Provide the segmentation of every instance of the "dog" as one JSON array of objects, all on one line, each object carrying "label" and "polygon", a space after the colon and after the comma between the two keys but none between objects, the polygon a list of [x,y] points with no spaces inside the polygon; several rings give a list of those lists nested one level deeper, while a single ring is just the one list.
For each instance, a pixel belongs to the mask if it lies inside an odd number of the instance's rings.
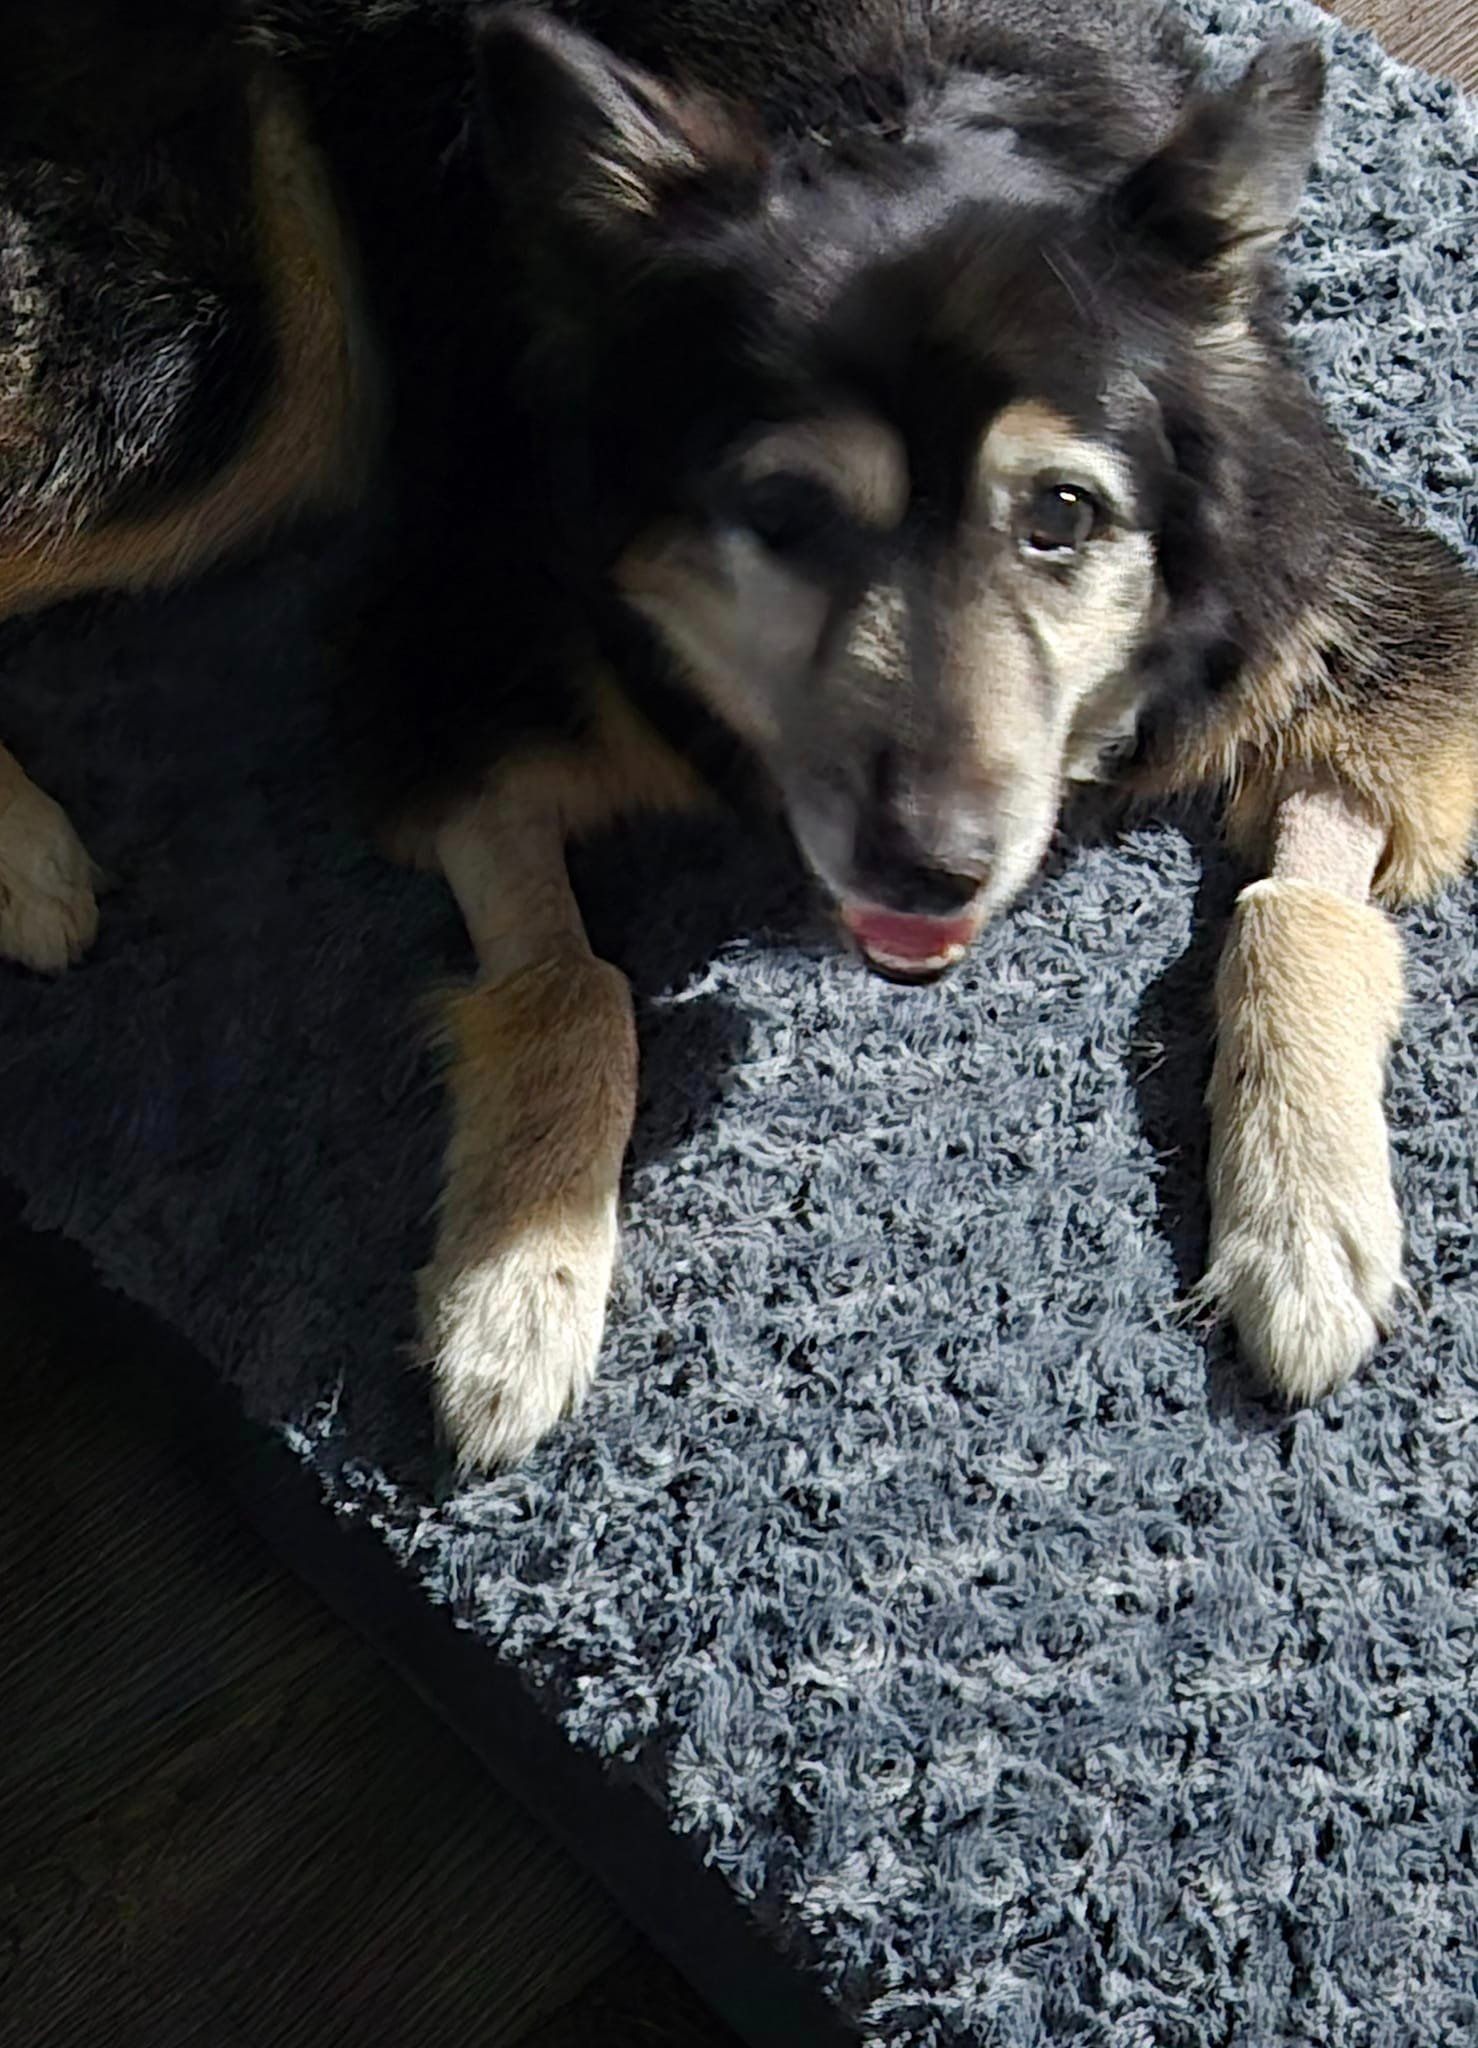
[{"label": "dog", "polygon": [[[1239,897],[1216,985],[1209,1266],[1199,1289],[1279,1395],[1305,1402],[1343,1383],[1391,1323],[1403,1258],[1381,1094],[1402,1003],[1401,945],[1387,909],[1429,894],[1463,868],[1478,807],[1478,588],[1444,543],[1401,522],[1358,478],[1283,343],[1275,256],[1316,146],[1324,68],[1316,44],[1273,43],[1231,87],[1211,90],[1174,22],[1135,0],[828,0],[788,12],[742,0],[595,0],[581,7],[438,6],[434,0],[262,0],[244,13],[148,0],[190,56],[170,77],[96,0],[86,80],[41,39],[52,88],[9,146],[0,429],[7,481],[3,606],[172,580],[304,511],[372,497],[377,541],[338,646],[345,745],[370,826],[397,857],[440,870],[465,916],[479,975],[445,1010],[451,1128],[433,1257],[419,1280],[425,1352],[439,1424],[464,1471],[517,1461],[584,1396],[601,1342],[637,1073],[630,990],[590,948],[564,864],[568,844],[634,812],[683,810],[756,785],[777,805],[845,940],[874,971],[907,982],[944,975],[1035,874],[1072,785],[1093,779],[1148,796],[1219,790],[1229,838],[1264,874]],[[96,924],[89,865],[70,823],[0,754],[0,951],[46,969],[76,957]],[[97,317],[111,290],[150,321]]]}]

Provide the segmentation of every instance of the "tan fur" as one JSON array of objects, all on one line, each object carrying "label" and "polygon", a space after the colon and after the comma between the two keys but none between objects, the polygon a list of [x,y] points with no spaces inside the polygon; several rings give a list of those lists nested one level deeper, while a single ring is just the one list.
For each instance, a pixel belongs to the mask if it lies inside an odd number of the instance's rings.
[{"label": "tan fur", "polygon": [[532,782],[526,786],[516,780],[447,818],[435,839],[436,861],[454,893],[485,980],[494,985],[549,956],[585,946],[583,924],[569,884],[564,857],[565,832],[559,813]]},{"label": "tan fur", "polygon": [[1255,380],[1260,375],[1266,360],[1263,348],[1250,324],[1247,309],[1234,298],[1223,307],[1221,317],[1199,334],[1195,344],[1199,354],[1206,358],[1214,375]]},{"label": "tan fur", "polygon": [[10,753],[0,746],[0,958],[12,959],[39,972],[58,973],[78,959],[96,935],[95,871],[82,844],[60,807],[28,778]]},{"label": "tan fur", "polygon": [[509,771],[529,799],[542,798],[558,816],[568,837],[578,839],[597,833],[625,816],[647,812],[679,812],[706,807],[713,799],[694,768],[670,748],[608,677],[599,673],[590,679],[591,737],[580,747],[515,764]]},{"label": "tan fur", "polygon": [[958,715],[970,781],[995,795],[990,807],[996,850],[986,912],[1015,894],[1039,860],[1059,812],[1062,779],[1092,779],[1105,752],[1132,727],[1139,688],[1124,679],[1129,653],[1141,638],[1155,599],[1153,548],[1148,536],[1115,521],[1129,495],[1124,468],[1114,452],[1086,438],[1046,405],[1025,401],[1006,407],[983,438],[977,460],[974,515],[979,527],[1010,534],[1024,495],[1044,478],[1079,485],[1098,495],[1109,516],[1109,530],[1089,548],[1070,585],[1062,584],[1010,549],[986,581],[968,559],[960,565],[961,593],[950,607],[945,679]]},{"label": "tan fur", "polygon": [[448,1156],[452,1180],[472,1174],[493,1199],[480,1214],[527,1227],[565,1204],[570,1190],[596,1180],[613,1189],[635,1111],[636,1051],[629,989],[619,971],[580,948],[564,946],[501,982],[456,993],[446,1003],[445,1028],[455,1120]]},{"label": "tan fur", "polygon": [[862,592],[855,605],[848,646],[849,663],[854,673],[871,687],[884,690],[894,687],[909,673],[909,607],[905,591],[894,581],[879,581]]},{"label": "tan fur", "polygon": [[764,160],[760,136],[715,98],[692,86],[680,92],[648,78],[643,96],[629,95],[620,118],[581,159],[579,181],[570,199],[576,211],[599,229],[615,220],[653,217],[666,190],[708,170],[724,168],[734,171],[752,170]]},{"label": "tan fur", "polygon": [[1382,824],[1330,774],[1309,771],[1292,777],[1277,808],[1272,829],[1272,867],[1274,875],[1285,880],[1299,880],[1362,902],[1368,897],[1375,870],[1384,851],[1385,833]]},{"label": "tan fur", "polygon": [[301,506],[336,500],[352,491],[367,451],[371,383],[355,312],[351,273],[327,179],[284,87],[259,81],[255,89],[255,180],[263,272],[274,306],[279,368],[273,398],[246,447],[199,495],[155,515],[69,535],[10,536],[0,548],[0,617],[89,591],[154,587],[179,580]]},{"label": "tan fur", "polygon": [[1415,676],[1407,693],[1386,695],[1378,717],[1341,701],[1330,689],[1313,696],[1309,685],[1344,655],[1354,656],[1360,605],[1353,628],[1341,611],[1310,612],[1275,660],[1265,665],[1227,711],[1183,745],[1162,781],[1175,788],[1219,783],[1227,789],[1226,831],[1234,846],[1253,859],[1265,856],[1276,804],[1290,774],[1313,772],[1337,778],[1383,827],[1384,849],[1374,882],[1375,895],[1386,903],[1419,900],[1462,872],[1470,851],[1478,812],[1478,716],[1454,692],[1428,694]]},{"label": "tan fur", "polygon": [[[493,789],[444,820],[435,840],[436,856],[462,908],[484,978],[480,987],[451,998],[446,1011],[452,1125],[434,1258],[421,1280],[423,1329],[442,1426],[463,1465],[487,1466],[517,1460],[581,1397],[594,1373],[617,1242],[616,1207],[620,1173],[636,1102],[636,1045],[630,993],[623,976],[591,953],[566,871],[564,845],[571,831],[590,829],[635,797],[667,789],[660,776],[622,783],[600,775],[599,759],[573,754],[529,761],[505,771]],[[625,711],[606,705],[601,730],[630,775],[659,761]]]},{"label": "tan fur", "polygon": [[976,492],[979,511],[988,518],[1000,487],[1044,479],[1086,486],[1111,504],[1122,504],[1128,493],[1128,474],[1121,457],[1111,449],[1088,438],[1063,415],[1039,400],[1020,400],[1006,406],[996,415],[982,439],[977,460]]},{"label": "tan fur", "polygon": [[1401,1237],[1382,1103],[1386,1055],[1399,1024],[1402,996],[1401,947],[1393,925],[1365,899],[1386,841],[1383,824],[1328,771],[1291,775],[1272,820],[1273,877],[1243,892],[1217,980],[1218,1048],[1210,1091],[1212,1235],[1210,1264],[1198,1298],[1232,1316],[1243,1345],[1275,1388],[1293,1399],[1315,1399],[1343,1381],[1367,1355],[1388,1322],[1400,1281]]},{"label": "tan fur", "polygon": [[423,1330],[441,1425],[463,1467],[488,1467],[518,1460],[582,1398],[595,1371],[616,1247],[616,1198],[636,1098],[636,1044],[629,989],[619,972],[577,948],[566,948],[500,983],[459,994],[446,1007],[452,1119],[433,1260],[420,1278]]},{"label": "tan fur", "polygon": [[783,472],[797,472],[814,477],[829,487],[848,512],[860,523],[886,530],[897,526],[907,507],[910,487],[906,453],[899,435],[881,420],[863,413],[844,413],[789,423],[764,434],[746,451],[739,468],[748,480]]},{"label": "tan fur", "polygon": [[[729,544],[729,561],[716,560],[714,548],[679,529],[649,531],[628,551],[616,567],[615,582],[634,607],[662,633],[669,648],[683,663],[697,695],[740,736],[759,749],[775,745],[780,737],[777,710],[765,686],[771,676],[788,674],[809,660],[826,619],[825,599],[809,581],[766,557],[758,542],[738,537]],[[741,608],[736,602],[736,571],[751,580],[757,603]]]},{"label": "tan fur", "polygon": [[[7,208],[4,222],[8,251],[7,297],[13,312],[4,346],[0,348],[0,450],[17,471],[35,471],[46,464],[47,387],[42,354],[34,339],[43,296],[35,226],[16,211]],[[0,506],[0,534],[6,525],[4,509]]]}]

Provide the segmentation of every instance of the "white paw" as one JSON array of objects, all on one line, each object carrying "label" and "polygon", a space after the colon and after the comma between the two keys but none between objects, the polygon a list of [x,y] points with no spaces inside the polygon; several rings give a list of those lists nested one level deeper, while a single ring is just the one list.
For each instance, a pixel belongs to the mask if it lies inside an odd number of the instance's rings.
[{"label": "white paw", "polygon": [[1231,1318],[1243,1350],[1273,1390],[1292,1403],[1314,1402],[1342,1385],[1368,1357],[1389,1328],[1401,1281],[1402,1232],[1383,1158],[1374,1164],[1377,1185],[1350,1190],[1346,1201],[1330,1188],[1321,1199],[1243,1205],[1236,1190],[1223,1199],[1229,1212],[1219,1215],[1213,1261],[1197,1292],[1199,1300]]},{"label": "white paw", "polygon": [[457,1244],[478,1241],[474,1217],[470,1231],[444,1212],[441,1245],[421,1280],[422,1326],[433,1377],[434,1403],[440,1428],[461,1473],[514,1465],[582,1401],[595,1375],[618,1236],[613,1194],[575,1203],[566,1198],[554,1213],[488,1245],[479,1257],[461,1254]]},{"label": "white paw", "polygon": [[81,957],[96,936],[98,915],[94,890],[96,871],[62,807],[17,772],[0,780],[0,956],[45,973],[58,974]]}]

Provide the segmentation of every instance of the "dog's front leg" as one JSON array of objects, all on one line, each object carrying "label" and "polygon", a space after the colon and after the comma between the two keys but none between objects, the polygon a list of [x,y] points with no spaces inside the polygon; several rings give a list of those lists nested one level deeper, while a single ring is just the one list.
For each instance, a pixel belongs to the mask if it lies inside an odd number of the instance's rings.
[{"label": "dog's front leg", "polygon": [[79,837],[61,807],[33,783],[6,748],[0,746],[0,956],[45,973],[58,973],[77,960],[91,943],[97,931],[96,872]]},{"label": "dog's front leg", "polygon": [[451,1124],[434,1257],[421,1277],[422,1324],[440,1425],[461,1471],[516,1462],[584,1396],[594,1373],[615,1254],[618,1183],[636,1103],[636,1044],[630,991],[623,975],[592,953],[566,872],[563,825],[552,800],[511,787],[470,804],[441,829],[436,853],[466,919],[481,969],[477,983],[446,1006]]},{"label": "dog's front leg", "polygon": [[1309,777],[1286,786],[1276,814],[1271,875],[1242,892],[1217,980],[1218,1041],[1209,1099],[1212,1120],[1210,1264],[1199,1295],[1233,1319],[1244,1350],[1279,1393],[1294,1401],[1314,1400],[1341,1384],[1363,1360],[1385,1329],[1401,1279],[1401,1224],[1393,1189],[1383,1098],[1387,1054],[1398,1026],[1403,994],[1401,945],[1393,924],[1368,900],[1372,877],[1384,848],[1385,831],[1332,780]]}]

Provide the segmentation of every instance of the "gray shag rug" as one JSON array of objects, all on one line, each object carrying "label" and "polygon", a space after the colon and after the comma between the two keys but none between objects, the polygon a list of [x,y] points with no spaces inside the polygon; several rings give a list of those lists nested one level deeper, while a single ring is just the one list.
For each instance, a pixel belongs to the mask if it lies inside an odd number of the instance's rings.
[{"label": "gray shag rug", "polygon": [[[413,1273],[426,1248],[442,1112],[416,1009],[427,985],[469,969],[466,942],[438,885],[383,868],[338,818],[309,630],[323,563],[306,549],[169,602],[95,607],[30,626],[5,653],[6,736],[118,878],[95,956],[58,985],[0,972],[0,1166],[27,1191],[30,1220],[80,1239],[109,1281],[161,1310],[425,1591],[519,1672],[571,1741],[623,1764],[871,2043],[1130,2048],[1457,2048],[1478,2038],[1478,1284],[1478,1017],[1472,888],[1404,919],[1413,995],[1390,1094],[1415,1296],[1401,1332],[1342,1397],[1290,1420],[1256,1401],[1224,1339],[1176,1318],[1200,1262],[1208,990],[1219,925],[1238,882],[1197,822],[1151,822],[1070,849],[946,987],[896,991],[836,955],[784,867],[724,839],[637,840],[587,869],[592,926],[638,987],[647,1080],[628,1191],[626,1256],[598,1391],[524,1470],[438,1502],[423,1388],[404,1365]],[[1472,105],[1300,6],[1192,0],[1220,64],[1284,23],[1326,34],[1334,59],[1327,142],[1289,259],[1298,341],[1324,396],[1382,488],[1478,556],[1478,122]]]}]

